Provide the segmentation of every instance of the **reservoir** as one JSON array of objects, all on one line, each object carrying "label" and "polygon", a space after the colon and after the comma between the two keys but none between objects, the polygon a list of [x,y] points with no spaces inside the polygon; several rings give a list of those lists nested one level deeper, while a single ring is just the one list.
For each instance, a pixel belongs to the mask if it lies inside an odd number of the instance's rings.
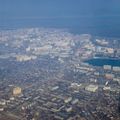
[{"label": "reservoir", "polygon": [[120,59],[116,59],[102,58],[93,58],[91,59],[85,61],[85,62],[91,65],[96,66],[101,66],[108,65],[115,66],[119,66],[120,68]]}]

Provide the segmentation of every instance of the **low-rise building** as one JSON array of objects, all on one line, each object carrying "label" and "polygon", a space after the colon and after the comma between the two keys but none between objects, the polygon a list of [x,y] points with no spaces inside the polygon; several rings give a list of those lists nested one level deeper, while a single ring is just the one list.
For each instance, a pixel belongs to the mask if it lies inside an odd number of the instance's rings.
[{"label": "low-rise building", "polygon": [[91,84],[89,85],[84,89],[91,92],[96,92],[98,88],[98,85],[95,85]]}]

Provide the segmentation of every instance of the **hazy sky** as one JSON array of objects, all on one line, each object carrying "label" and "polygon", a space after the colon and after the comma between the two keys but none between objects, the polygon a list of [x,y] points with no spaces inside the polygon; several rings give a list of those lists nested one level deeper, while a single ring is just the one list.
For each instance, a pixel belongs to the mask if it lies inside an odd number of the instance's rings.
[{"label": "hazy sky", "polygon": [[120,0],[0,0],[0,19],[12,19],[21,18],[19,19],[32,18],[34,19],[39,18],[45,18],[68,17],[82,17],[91,16],[89,17],[105,15],[111,16],[109,15],[119,16],[120,14]]},{"label": "hazy sky", "polygon": [[50,27],[63,28],[67,28],[73,30],[73,32],[94,34],[100,36],[109,36],[116,37],[116,36],[120,37],[120,8],[120,0],[0,0],[0,29],[14,28],[35,27]]}]

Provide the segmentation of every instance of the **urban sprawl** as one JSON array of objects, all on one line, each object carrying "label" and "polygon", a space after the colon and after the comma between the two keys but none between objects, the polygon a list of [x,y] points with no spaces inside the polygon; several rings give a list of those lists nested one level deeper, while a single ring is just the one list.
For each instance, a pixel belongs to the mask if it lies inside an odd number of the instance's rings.
[{"label": "urban sprawl", "polygon": [[30,28],[25,29],[9,30],[4,30],[0,31],[0,120],[120,120],[120,66],[114,66],[106,64],[102,66],[94,66],[84,61],[97,58],[112,59],[120,60],[120,44],[119,40],[115,39],[111,39],[105,38],[95,37],[88,34],[73,34],[65,30],[60,29]]}]

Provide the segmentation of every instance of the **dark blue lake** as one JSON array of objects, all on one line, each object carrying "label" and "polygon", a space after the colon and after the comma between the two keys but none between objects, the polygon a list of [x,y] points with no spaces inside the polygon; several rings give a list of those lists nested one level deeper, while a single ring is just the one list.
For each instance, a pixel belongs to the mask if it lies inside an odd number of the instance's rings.
[{"label": "dark blue lake", "polygon": [[120,68],[120,59],[108,59],[104,58],[106,59],[102,58],[94,58],[92,59],[87,60],[84,62],[91,64],[89,65],[98,66],[108,65],[115,66],[119,66]]}]

